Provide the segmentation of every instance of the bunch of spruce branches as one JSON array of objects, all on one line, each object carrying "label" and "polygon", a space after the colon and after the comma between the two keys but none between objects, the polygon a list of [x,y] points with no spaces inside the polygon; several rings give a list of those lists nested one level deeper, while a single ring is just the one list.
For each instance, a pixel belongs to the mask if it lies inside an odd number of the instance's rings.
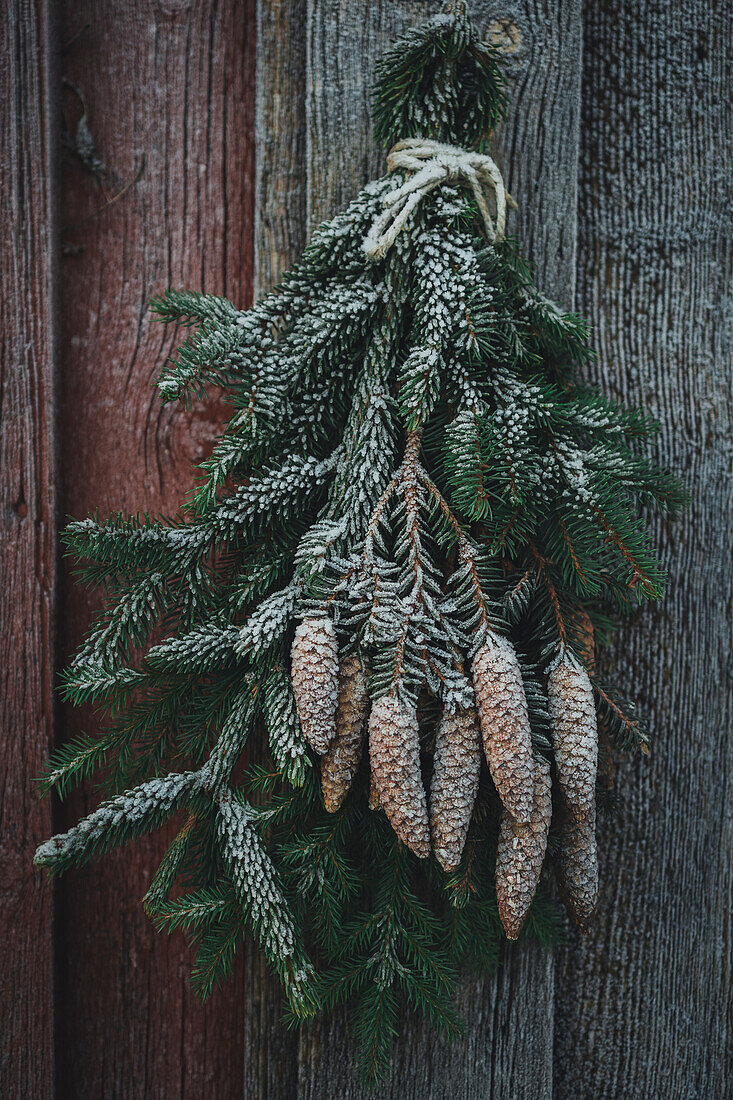
[{"label": "bunch of spruce branches", "polygon": [[[419,435],[422,465],[430,480],[419,515],[421,583],[442,617],[422,623],[430,644],[401,646],[400,681],[419,708],[425,767],[429,770],[437,696],[445,703],[465,692],[455,650],[472,645],[478,598],[487,622],[510,637],[520,654],[535,749],[549,754],[550,734],[543,690],[543,664],[562,642],[584,659],[588,617],[603,638],[613,615],[660,595],[664,579],[645,531],[648,505],[671,511],[680,503],[679,487],[638,448],[656,429],[644,412],[623,409],[582,384],[590,355],[586,324],[541,296],[514,240],[486,243],[472,196],[454,181],[424,199],[382,262],[368,263],[362,243],[399,176],[368,183],[347,209],[317,231],[303,256],[274,291],[246,312],[215,296],[169,290],[151,303],[159,318],[191,330],[158,382],[164,400],[188,402],[219,386],[230,396],[234,414],[201,471],[200,483],[177,517],[96,517],[69,524],[63,537],[85,583],[106,589],[107,603],[63,677],[65,698],[98,706],[106,717],[101,733],[67,742],[51,759],[42,784],[61,793],[95,773],[104,799],[87,819],[41,846],[36,861],[56,873],[151,831],[176,814],[179,830],[154,875],[143,904],[159,929],[184,929],[195,948],[193,985],[205,997],[225,977],[248,930],[283,983],[293,1021],[346,1001],[352,1003],[364,1074],[373,1080],[386,1065],[404,1002],[451,1035],[461,1030],[452,1002],[462,966],[493,970],[502,938],[492,874],[500,805],[485,767],[461,866],[447,877],[433,860],[419,861],[396,839],[382,813],[369,809],[366,767],[337,814],[324,809],[315,758],[301,735],[289,674],[289,653],[296,619],[327,602],[341,638],[370,648],[374,697],[392,683],[411,556],[400,538],[401,502],[381,507],[410,437]],[[505,107],[499,56],[480,41],[460,3],[399,40],[378,67],[373,116],[380,141],[424,137],[481,150]],[[623,750],[646,747],[640,724],[601,684],[594,684],[605,737]],[[523,934],[551,944],[559,928],[555,906],[542,886]],[[369,539],[373,568],[366,581],[359,566]],[[378,582],[381,604],[375,618],[370,600]]]}]

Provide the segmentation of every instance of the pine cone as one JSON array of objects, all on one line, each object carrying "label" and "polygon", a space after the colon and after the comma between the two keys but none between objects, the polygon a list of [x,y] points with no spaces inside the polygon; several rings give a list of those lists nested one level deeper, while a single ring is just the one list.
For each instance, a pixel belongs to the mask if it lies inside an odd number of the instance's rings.
[{"label": "pine cone", "polygon": [[498,841],[495,874],[496,889],[499,915],[509,940],[517,939],[536,892],[544,859],[552,813],[550,764],[543,758],[536,757],[534,764],[534,799],[530,821],[526,824],[518,824],[505,809],[502,813]]},{"label": "pine cone", "polygon": [[335,719],[337,703],[338,677],[338,651],[335,630],[331,619],[325,616],[305,619],[297,626],[291,652],[291,671],[293,691],[302,731],[306,739],[313,749],[320,754],[324,754],[335,735]]},{"label": "pine cone", "polygon": [[529,822],[531,815],[534,789],[533,778],[533,756],[528,711],[519,662],[510,640],[491,632],[473,660],[472,670],[476,702],[486,758],[502,804],[517,822]]},{"label": "pine cone", "polygon": [[572,814],[568,814],[561,829],[559,854],[556,865],[561,894],[571,917],[583,932],[588,932],[595,913],[598,899],[598,873],[595,806],[587,817],[580,821],[573,818]]},{"label": "pine cone", "polygon": [[434,768],[430,792],[430,819],[433,847],[437,860],[446,872],[458,867],[464,847],[478,787],[481,756],[481,745],[475,710],[470,708],[442,715],[437,730],[434,761]]},{"label": "pine cone", "polygon": [[559,784],[569,810],[577,820],[584,820],[594,811],[598,750],[598,738],[597,719],[591,683],[587,673],[568,650],[563,650],[550,667],[548,678],[548,707],[553,734],[555,758]]},{"label": "pine cone", "polygon": [[399,839],[419,857],[426,858],[430,851],[430,841],[426,798],[421,776],[420,759],[419,732],[416,709],[405,706],[394,694],[381,697],[373,706],[369,721],[369,749],[372,774],[379,801]]},{"label": "pine cone", "polygon": [[335,737],[321,763],[322,788],[326,811],[333,813],[340,808],[350,788],[359,766],[362,751],[364,724],[369,702],[366,677],[359,656],[353,655],[345,659],[340,666]]}]

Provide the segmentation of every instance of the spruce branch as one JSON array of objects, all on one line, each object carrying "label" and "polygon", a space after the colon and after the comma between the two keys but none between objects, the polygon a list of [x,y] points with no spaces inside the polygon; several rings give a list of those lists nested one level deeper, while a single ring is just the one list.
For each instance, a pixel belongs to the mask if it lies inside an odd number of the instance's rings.
[{"label": "spruce branch", "polygon": [[253,826],[253,816],[244,803],[228,789],[220,795],[218,829],[222,856],[231,876],[237,898],[253,929],[256,938],[269,962],[282,980],[292,1010],[299,1019],[314,1014],[319,1006],[314,970],[300,943],[300,937],[280,886],[277,874]]},{"label": "spruce branch", "polygon": [[56,873],[60,873],[72,865],[86,862],[96,854],[140,836],[162,824],[178,807],[181,803],[203,788],[202,776],[197,772],[188,772],[151,780],[101,805],[97,810],[67,832],[54,837],[39,847],[33,860],[36,864]]}]

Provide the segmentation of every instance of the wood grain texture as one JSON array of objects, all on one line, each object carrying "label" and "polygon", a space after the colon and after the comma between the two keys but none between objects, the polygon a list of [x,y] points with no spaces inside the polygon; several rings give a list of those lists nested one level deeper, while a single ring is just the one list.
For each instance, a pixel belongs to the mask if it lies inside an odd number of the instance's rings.
[{"label": "wood grain texture", "polygon": [[51,1096],[53,1085],[53,888],[30,868],[35,848],[51,830],[51,805],[38,800],[32,784],[53,744],[54,590],[55,570],[54,316],[53,141],[51,122],[53,70],[49,5],[13,0],[4,10],[0,26],[0,200],[2,294],[0,298],[0,553],[3,567],[0,591],[0,718],[2,749],[0,769],[0,933],[3,949],[0,985],[2,1040],[0,1047],[0,1095],[11,1100]]},{"label": "wood grain texture", "polygon": [[[307,16],[306,0],[260,0],[257,6],[256,106],[255,111],[254,285],[257,298],[271,289],[283,272],[302,251],[306,242],[305,89],[306,70],[305,29]],[[246,1016],[244,1037],[244,1095],[251,1098],[296,1095],[298,1033],[283,1026],[282,1015],[285,1005],[282,992],[249,936],[246,948]],[[255,757],[267,751],[264,730],[252,740],[251,751]]]},{"label": "wood grain texture", "polygon": [[361,1088],[354,1076],[353,1039],[346,1015],[310,1024],[301,1030],[297,1092],[289,1095],[307,1098],[332,1098],[395,1100],[452,1100],[456,1097],[528,1100],[552,1096],[552,1000],[554,966],[552,956],[533,945],[518,952],[506,949],[495,977],[488,981],[468,975],[462,981],[457,1005],[467,1025],[465,1037],[456,1043],[440,1040],[428,1027],[405,1010],[391,1068],[383,1084],[375,1089]]},{"label": "wood grain texture", "polygon": [[255,297],[259,297],[273,287],[281,274],[303,250],[306,240],[305,90],[306,72],[305,29],[307,17],[306,0],[269,0],[257,4],[257,42],[263,45],[257,50],[255,127],[257,136],[256,157],[254,225],[254,279]]},{"label": "wood grain texture", "polygon": [[[554,958],[537,949],[507,948],[495,980],[465,980],[459,1002],[469,1025],[465,1041],[447,1046],[407,1015],[385,1087],[367,1094],[354,1083],[348,1019],[339,1016],[290,1033],[280,1024],[280,992],[251,946],[229,984],[204,1007],[186,989],[191,957],[182,939],[156,937],[138,904],[165,842],[157,837],[65,879],[55,893],[56,1079],[54,1083],[53,890],[29,867],[33,848],[50,830],[50,805],[36,800],[31,783],[53,737],[54,514],[175,509],[222,420],[215,403],[184,412],[161,406],[151,386],[175,338],[145,317],[145,300],[168,284],[220,292],[243,304],[270,285],[301,250],[310,228],[342,207],[367,178],[383,172],[384,155],[368,137],[368,88],[374,60],[401,29],[438,8],[428,0],[257,0],[205,0],[55,0],[56,66],[45,0],[11,0],[0,30],[0,214],[5,228],[0,336],[0,467],[4,576],[0,604],[2,779],[0,783],[0,924],[6,950],[0,981],[4,1014],[0,1094],[10,1097],[246,1097],[250,1100],[448,1100],[581,1100],[722,1097],[733,1092],[731,979],[733,707],[731,505],[733,116],[733,14],[726,0],[627,1],[473,0],[474,19],[507,48],[513,103],[494,149],[520,210],[513,218],[545,292],[591,316],[601,359],[590,373],[612,395],[651,406],[663,423],[657,455],[685,475],[693,502],[683,523],[654,529],[670,567],[670,597],[657,609],[644,611],[605,658],[609,676],[643,704],[657,743],[650,761],[621,768],[622,815],[600,829],[602,897],[597,927],[585,941],[574,936]],[[62,113],[73,131],[83,106],[55,69],[79,88],[104,172],[90,173],[69,150],[56,178],[52,154]],[[61,659],[76,645],[100,596],[86,597],[62,571],[58,616]],[[87,789],[54,822],[61,829],[97,804]],[[64,259],[55,261],[54,184]],[[79,715],[61,712],[63,733],[79,729]],[[58,341],[54,325],[54,277],[58,288]],[[251,160],[256,112],[257,162]]]},{"label": "wood grain texture", "polygon": [[[128,3],[63,0],[61,24],[65,43],[60,69],[85,98],[89,128],[107,173],[96,179],[71,152],[64,159],[61,176],[61,218],[65,251],[60,289],[59,421],[62,513],[81,517],[92,511],[174,511],[195,479],[191,465],[203,457],[221,425],[222,409],[215,404],[197,406],[189,413],[161,403],[152,385],[176,337],[146,315],[147,299],[169,285],[222,293],[245,306],[251,299],[254,66],[254,5],[228,0],[213,5],[206,0],[138,0]],[[140,901],[163,849],[164,837],[156,836],[64,879],[59,887],[57,1044],[59,1097],[119,1098],[232,1097],[243,1091],[244,976],[241,964],[227,987],[203,1006],[186,986],[193,957],[181,936],[159,937],[142,913]],[[65,576],[62,594],[62,660],[77,643],[100,594],[88,597]],[[96,792],[88,789],[63,810],[65,825],[96,805]],[[66,87],[63,102],[67,123],[73,130],[81,110],[78,96]],[[79,713],[63,715],[69,734],[80,727]]]},{"label": "wood grain texture", "polygon": [[0,1048],[0,1094],[9,1100],[51,1096],[53,1081],[52,887],[30,869],[33,851],[51,829],[50,804],[40,804],[32,784],[52,744],[55,544],[55,474],[53,367],[54,338],[53,145],[50,122],[52,75],[48,4],[11,0],[0,23],[0,217],[3,233],[0,263],[3,290],[0,299],[0,558],[3,564],[0,591],[0,729],[3,742],[0,769],[0,934],[3,946],[0,988],[3,1039]]},{"label": "wood grain texture", "polygon": [[578,308],[591,316],[600,355],[594,378],[612,395],[649,406],[662,422],[657,456],[684,475],[692,499],[688,515],[669,529],[654,525],[670,572],[668,596],[659,609],[644,611],[622,634],[609,657],[611,673],[648,716],[655,741],[650,761],[622,768],[617,783],[623,804],[621,818],[600,828],[602,889],[596,929],[586,941],[575,940],[560,954],[556,999],[555,1092],[558,1099],[665,1097],[669,1100],[730,1096],[733,1091],[731,1008],[732,695],[731,626],[733,619],[731,425],[733,366],[732,270],[733,154],[730,92],[733,75],[733,10],[725,0],[637,4],[624,0],[607,0],[586,9],[583,132],[579,230]]},{"label": "wood grain texture", "polygon": [[[248,1015],[247,1095],[278,1098],[375,1097],[500,1097],[505,1100],[552,1095],[552,1016],[554,972],[552,959],[537,949],[508,949],[497,979],[487,983],[466,980],[460,1004],[469,1025],[467,1040],[452,1047],[438,1041],[428,1028],[407,1019],[390,1078],[380,1090],[368,1093],[355,1083],[352,1058],[353,1044],[347,1020],[335,1018],[301,1028],[297,1060],[267,1004],[279,1005],[277,992],[256,982],[251,988],[257,1015]],[[510,62],[513,102],[505,130],[513,142],[510,154],[499,137],[497,155],[513,165],[509,178],[522,208],[519,225],[542,279],[549,281],[549,292],[571,302],[574,288],[575,192],[577,177],[582,28],[579,3],[516,3],[508,7],[484,2],[472,5],[474,17],[487,32],[508,36],[513,46]],[[369,123],[370,80],[374,62],[404,28],[435,12],[436,5],[420,0],[397,4],[386,0],[366,6],[356,0],[309,0],[306,41],[306,164],[308,231],[343,207],[367,179],[383,174],[385,157],[371,139]],[[273,247],[265,187],[258,189],[255,246],[264,290]],[[299,122],[300,85],[291,85],[292,102],[284,103],[284,82],[278,80],[277,128]],[[258,71],[268,72],[275,50],[275,74],[288,51],[260,36],[258,43]],[[259,27],[296,26],[295,7],[275,4],[273,13],[259,19]],[[258,129],[256,142],[270,168],[272,132]],[[292,145],[277,133],[275,140],[285,152],[284,173],[290,175]],[[257,94],[267,103],[270,84]],[[525,203],[520,188],[527,183],[529,194]],[[287,252],[277,245],[278,264]],[[258,115],[258,120],[270,123],[273,115]],[[287,240],[281,228],[277,240]]]},{"label": "wood grain texture", "polygon": [[496,158],[509,191],[519,205],[508,228],[519,237],[542,292],[570,309],[575,293],[576,264],[577,206],[583,35],[583,5],[581,0],[507,0],[503,3],[484,2],[471,4],[475,19],[484,30],[486,38],[501,46],[507,65],[510,101],[506,122],[498,130],[494,144]]},{"label": "wood grain texture", "polygon": [[308,188],[307,211],[309,232],[346,205],[367,180],[383,175],[386,169],[385,152],[371,139],[369,115],[371,83],[375,60],[392,44],[399,33],[434,14],[437,5],[426,0],[405,0],[399,3],[383,0],[365,5],[355,0],[309,0],[307,36],[307,172]]}]

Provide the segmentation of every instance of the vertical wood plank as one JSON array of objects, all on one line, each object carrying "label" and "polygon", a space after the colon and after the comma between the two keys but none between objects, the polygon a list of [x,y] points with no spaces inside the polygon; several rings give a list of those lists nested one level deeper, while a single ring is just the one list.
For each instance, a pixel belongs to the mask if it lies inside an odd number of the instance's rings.
[{"label": "vertical wood plank", "polygon": [[281,274],[303,250],[306,240],[305,96],[306,64],[305,40],[306,0],[259,0],[257,12],[256,111],[255,117],[256,155],[254,226],[254,275],[255,297],[259,297],[273,287]]},{"label": "vertical wood plank", "polygon": [[[362,1091],[354,1082],[351,1035],[343,1019],[312,1024],[301,1030],[298,1096],[312,1100],[333,1096],[395,1098],[495,1097],[504,1100],[550,1097],[552,1093],[554,961],[536,947],[506,949],[501,970],[492,982],[465,981],[460,1006],[469,1026],[466,1040],[451,1046],[438,1042],[425,1026],[407,1019],[390,1077],[377,1092]],[[542,287],[567,305],[572,304],[575,279],[576,192],[578,164],[582,35],[581,0],[561,4],[528,0],[498,4],[481,0],[472,4],[473,19],[508,50],[512,103],[504,131],[497,136],[497,155],[520,207],[517,225]],[[377,149],[369,133],[369,92],[374,61],[404,28],[434,13],[437,5],[420,0],[397,4],[384,0],[365,6],[355,0],[309,0],[307,113],[308,222],[310,229],[342,207],[366,180],[384,172],[385,151]]]},{"label": "vertical wood plank", "polygon": [[[305,98],[306,58],[305,44],[306,0],[257,0],[254,237],[254,285],[257,298],[268,292],[306,244]],[[297,1032],[286,1029],[281,1022],[284,1005],[282,994],[257,948],[247,939],[246,1019],[244,1039],[244,1095],[249,1098],[295,1097],[297,1085]],[[255,740],[255,751],[265,750],[265,738]]]},{"label": "vertical wood plank", "polygon": [[379,0],[366,6],[355,0],[308,0],[307,57],[307,167],[309,231],[344,207],[367,180],[383,175],[386,170],[386,151],[379,148],[372,139],[369,113],[371,84],[375,62],[403,31],[433,15],[440,7],[429,0],[406,0],[398,4],[385,0]]},{"label": "vertical wood plank", "polygon": [[733,711],[731,528],[733,524],[731,421],[733,369],[731,212],[733,208],[733,122],[729,105],[733,69],[733,9],[723,0],[638,5],[624,0],[586,6],[583,135],[579,243],[578,307],[592,318],[600,354],[596,378],[610,394],[649,406],[662,423],[657,456],[684,476],[692,499],[682,522],[654,530],[670,569],[669,593],[663,605],[624,629],[609,658],[610,672],[632,697],[638,697],[655,736],[650,760],[622,767],[617,783],[623,806],[619,819],[600,827],[602,895],[596,929],[586,941],[575,938],[559,958],[556,1010],[556,1097],[665,1097],[670,1100],[731,1095],[731,947]]},{"label": "vertical wood plank", "polygon": [[3,567],[0,591],[0,726],[2,746],[0,788],[0,929],[4,957],[0,973],[3,1041],[0,1050],[0,1094],[10,1100],[28,1097],[51,1098],[53,1085],[52,887],[31,870],[34,847],[50,833],[50,805],[38,803],[32,780],[38,774],[52,744],[55,556],[54,335],[53,143],[51,129],[52,44],[48,4],[11,0],[0,22],[0,223],[4,227],[0,261],[3,291],[0,300],[0,558]]},{"label": "vertical wood plank", "polygon": [[496,135],[495,154],[507,187],[519,206],[510,223],[510,231],[518,235],[542,292],[567,308],[573,308],[576,270],[578,167],[579,163],[583,29],[581,0],[483,0],[471,6],[476,19],[485,30],[485,37],[501,47],[507,64],[510,98],[507,119]]},{"label": "vertical wood plank", "polygon": [[[63,73],[84,95],[89,128],[107,173],[97,179],[70,153],[62,164],[62,221],[65,252],[61,282],[60,333],[63,352],[60,391],[61,513],[83,516],[92,511],[175,511],[194,479],[191,464],[203,458],[222,420],[222,409],[211,403],[186,412],[160,403],[152,384],[176,338],[145,315],[148,297],[170,285],[221,293],[246,306],[251,298],[254,71],[254,5],[233,0],[135,0],[125,3],[62,0]],[[164,845],[159,835],[65,879],[59,889],[58,978],[58,1095],[117,1098],[232,1097],[243,1091],[244,979],[241,965],[226,987],[203,1007],[186,985],[193,956],[181,937],[157,937],[139,904]],[[88,597],[66,577],[61,610],[63,655],[77,643],[99,594]],[[63,814],[67,825],[97,804],[95,791],[85,790]],[[81,110],[78,97],[66,87],[62,101],[69,126],[74,129]],[[79,714],[64,714],[67,731],[79,729]]]}]

